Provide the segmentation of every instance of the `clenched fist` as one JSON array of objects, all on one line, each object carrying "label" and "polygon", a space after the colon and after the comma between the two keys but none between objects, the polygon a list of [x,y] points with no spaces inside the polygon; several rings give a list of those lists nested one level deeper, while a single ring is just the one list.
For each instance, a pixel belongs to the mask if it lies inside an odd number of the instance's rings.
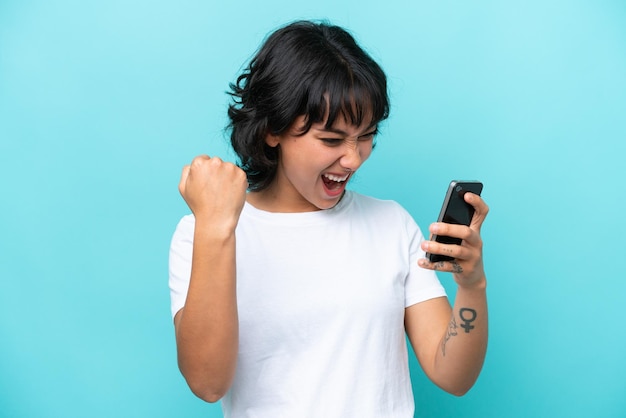
[{"label": "clenched fist", "polygon": [[207,222],[215,227],[233,230],[236,226],[245,201],[248,184],[245,172],[234,164],[223,161],[219,158],[202,155],[194,158],[190,165],[184,166],[179,186],[179,190],[183,198],[195,216],[196,221]]}]

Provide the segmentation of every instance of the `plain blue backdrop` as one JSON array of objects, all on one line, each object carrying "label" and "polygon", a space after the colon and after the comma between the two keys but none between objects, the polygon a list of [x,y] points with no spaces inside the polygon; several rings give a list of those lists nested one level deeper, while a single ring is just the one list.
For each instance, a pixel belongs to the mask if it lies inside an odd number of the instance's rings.
[{"label": "plain blue backdrop", "polygon": [[[324,18],[347,27],[388,72],[393,115],[382,128],[376,151],[354,180],[353,189],[403,204],[424,229],[436,218],[449,179],[482,179],[491,212],[483,229],[490,309],[490,343],[484,370],[475,387],[462,399],[447,395],[430,383],[411,359],[418,416],[429,417],[626,417],[625,247],[624,190],[626,143],[626,2],[617,0],[438,1],[364,0],[301,2],[281,0],[225,2],[192,0],[154,1],[2,0],[0,8],[0,417],[221,417],[219,405],[208,405],[193,396],[177,370],[167,282],[167,256],[170,237],[179,218],[189,212],[176,190],[181,167],[201,152],[232,159],[224,134],[227,87],[269,31],[297,18]],[[454,297],[451,277],[439,276]]]}]

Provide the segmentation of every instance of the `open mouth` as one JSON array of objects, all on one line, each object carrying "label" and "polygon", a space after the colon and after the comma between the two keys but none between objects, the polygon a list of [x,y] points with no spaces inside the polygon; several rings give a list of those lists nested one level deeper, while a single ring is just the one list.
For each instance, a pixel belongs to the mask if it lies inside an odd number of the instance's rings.
[{"label": "open mouth", "polygon": [[333,191],[341,189],[344,187],[346,182],[350,175],[350,173],[348,173],[343,176],[339,176],[332,174],[323,174],[322,179],[327,189]]}]

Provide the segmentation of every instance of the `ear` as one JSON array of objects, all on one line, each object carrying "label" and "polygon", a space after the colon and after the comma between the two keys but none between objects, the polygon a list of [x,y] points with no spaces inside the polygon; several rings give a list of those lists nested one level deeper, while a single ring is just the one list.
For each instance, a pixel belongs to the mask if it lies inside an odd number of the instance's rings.
[{"label": "ear", "polygon": [[267,145],[273,148],[274,148],[279,145],[280,141],[280,136],[269,133],[266,136],[265,141]]}]

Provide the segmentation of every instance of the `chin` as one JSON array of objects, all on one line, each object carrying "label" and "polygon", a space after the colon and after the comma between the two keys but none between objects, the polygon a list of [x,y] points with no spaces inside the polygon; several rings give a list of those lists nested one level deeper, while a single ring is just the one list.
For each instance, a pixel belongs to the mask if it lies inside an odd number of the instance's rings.
[{"label": "chin", "polygon": [[342,196],[335,198],[331,200],[325,200],[320,203],[322,203],[321,205],[317,204],[314,205],[317,207],[321,210],[325,210],[334,208],[341,200]]}]

